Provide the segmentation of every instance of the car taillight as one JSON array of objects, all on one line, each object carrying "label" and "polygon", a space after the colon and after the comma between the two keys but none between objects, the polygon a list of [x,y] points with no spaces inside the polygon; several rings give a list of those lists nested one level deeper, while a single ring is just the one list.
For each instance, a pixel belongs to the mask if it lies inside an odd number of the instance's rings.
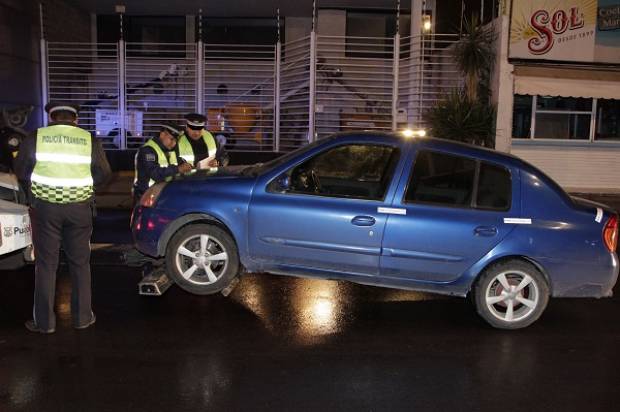
[{"label": "car taillight", "polygon": [[603,230],[603,239],[606,246],[610,252],[614,252],[617,248],[618,236],[618,215],[613,214],[607,221]]},{"label": "car taillight", "polygon": [[143,207],[149,208],[154,206],[166,183],[157,183],[149,188],[143,195],[140,200],[140,205]]}]

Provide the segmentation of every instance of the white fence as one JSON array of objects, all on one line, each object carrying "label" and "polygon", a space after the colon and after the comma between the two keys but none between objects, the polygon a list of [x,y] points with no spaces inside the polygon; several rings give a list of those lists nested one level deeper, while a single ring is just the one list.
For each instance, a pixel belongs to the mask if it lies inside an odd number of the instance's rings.
[{"label": "white fence", "polygon": [[46,96],[50,99],[68,100],[82,105],[80,124],[101,138],[106,149],[135,149],[156,133],[162,120],[181,123],[185,113],[200,112],[207,115],[209,131],[226,137],[228,149],[235,151],[288,151],[335,132],[362,130],[387,131],[408,127],[424,128],[424,112],[453,87],[460,85],[461,79],[451,57],[451,46],[458,40],[457,36],[446,35],[382,38],[321,36],[312,33],[306,37],[282,44],[260,45],[141,43],[94,44],[88,43],[44,43],[47,64],[43,68]]}]

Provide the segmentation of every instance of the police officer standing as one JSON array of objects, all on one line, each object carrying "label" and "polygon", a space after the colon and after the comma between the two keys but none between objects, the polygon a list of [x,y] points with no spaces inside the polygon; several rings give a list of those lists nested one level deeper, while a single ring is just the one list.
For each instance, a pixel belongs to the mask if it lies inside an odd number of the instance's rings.
[{"label": "police officer standing", "polygon": [[185,116],[186,122],[185,132],[179,138],[179,156],[189,163],[195,166],[204,159],[211,158],[206,166],[210,167],[225,166],[228,164],[228,157],[223,144],[221,144],[215,139],[211,133],[205,130],[206,116],[196,113],[190,113]]},{"label": "police officer standing", "polygon": [[51,101],[45,108],[50,120],[50,125],[41,128],[22,142],[14,171],[22,183],[29,191],[31,202],[30,214],[33,231],[33,241],[35,253],[35,285],[33,319],[26,322],[25,326],[30,331],[48,334],[55,332],[56,322],[54,310],[56,279],[60,247],[64,248],[72,283],[71,308],[73,326],[77,329],[84,329],[95,323],[96,318],[91,305],[90,239],[93,225],[92,221],[94,208],[93,197],[94,187],[104,183],[111,174],[110,167],[100,142],[92,137],[89,132],[77,126],[79,107],[70,104]]},{"label": "police officer standing", "polygon": [[192,164],[183,161],[179,161],[176,151],[177,140],[181,132],[179,127],[172,123],[167,123],[161,124],[158,136],[151,139],[143,146],[138,150],[135,160],[135,176],[133,188],[133,192],[134,204],[138,203],[141,197],[148,188],[156,183],[164,181],[180,173],[186,173],[193,169]]}]

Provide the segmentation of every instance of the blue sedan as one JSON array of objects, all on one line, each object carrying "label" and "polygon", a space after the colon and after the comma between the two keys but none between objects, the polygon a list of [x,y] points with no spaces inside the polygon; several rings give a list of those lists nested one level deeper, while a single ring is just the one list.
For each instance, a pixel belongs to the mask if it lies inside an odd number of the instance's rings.
[{"label": "blue sedan", "polygon": [[397,134],[357,133],[334,135],[264,164],[200,171],[151,187],[133,212],[132,229],[136,247],[148,256],[165,257],[168,274],[180,287],[194,294],[212,294],[223,290],[244,271],[345,280],[363,284],[460,296],[470,296],[478,313],[493,327],[508,329],[524,328],[540,317],[550,297],[609,297],[618,277],[617,239],[618,235],[618,215],[604,205],[568,196],[556,183],[535,167],[513,156],[458,143],[428,138],[406,138]]}]

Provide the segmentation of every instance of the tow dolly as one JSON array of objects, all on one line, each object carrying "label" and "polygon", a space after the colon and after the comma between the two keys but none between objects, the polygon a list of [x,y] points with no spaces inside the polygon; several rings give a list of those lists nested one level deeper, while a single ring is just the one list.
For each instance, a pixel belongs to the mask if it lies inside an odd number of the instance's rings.
[{"label": "tow dolly", "polygon": [[[142,254],[136,250],[133,249],[124,253],[123,258],[126,264],[129,266],[142,268],[142,279],[138,284],[138,291],[139,295],[148,296],[161,296],[175,283],[167,276],[164,260],[152,258]],[[227,297],[239,282],[239,277],[236,277],[227,287],[220,292],[223,296]]]}]

